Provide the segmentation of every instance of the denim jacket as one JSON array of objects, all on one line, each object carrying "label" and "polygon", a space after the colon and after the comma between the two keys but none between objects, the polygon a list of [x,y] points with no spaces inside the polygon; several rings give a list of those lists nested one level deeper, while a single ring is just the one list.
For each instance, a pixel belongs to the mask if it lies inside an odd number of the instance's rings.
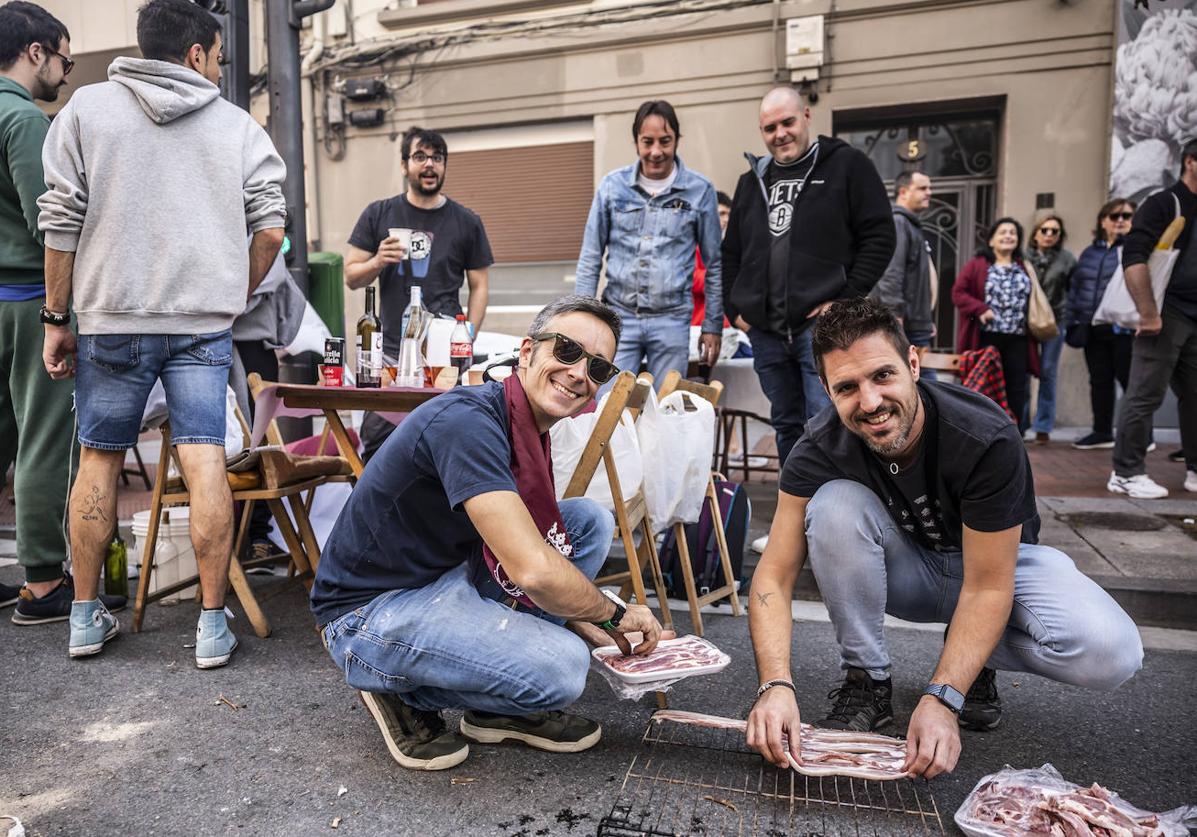
[{"label": "denim jacket", "polygon": [[692,288],[696,250],[700,251],[707,270],[705,278],[706,308],[702,332],[722,333],[721,233],[718,218],[716,192],[709,179],[684,167],[680,158],[674,158],[678,173],[670,190],[651,198],[637,185],[638,163],[613,171],[602,179],[594,197],[576,270],[576,293],[591,296],[596,294],[605,250],[607,282],[602,300],[636,314],[688,314],[692,309]]}]

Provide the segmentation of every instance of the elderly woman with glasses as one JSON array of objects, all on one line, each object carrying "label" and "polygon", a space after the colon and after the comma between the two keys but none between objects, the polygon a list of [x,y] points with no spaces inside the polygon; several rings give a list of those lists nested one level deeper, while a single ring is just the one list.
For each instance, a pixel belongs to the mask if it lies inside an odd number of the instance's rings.
[{"label": "elderly woman with glasses", "polygon": [[1115,380],[1126,390],[1130,368],[1134,335],[1130,330],[1109,324],[1093,325],[1092,319],[1110,280],[1119,266],[1121,238],[1130,231],[1136,204],[1124,198],[1114,198],[1102,206],[1098,214],[1093,243],[1080,253],[1067,296],[1067,344],[1083,350],[1090,377],[1090,394],[1093,417],[1092,432],[1075,442],[1072,447],[1083,450],[1114,447],[1113,418],[1115,403]]},{"label": "elderly woman with glasses", "polygon": [[1066,300],[1071,276],[1076,264],[1076,257],[1063,246],[1067,234],[1062,220],[1057,214],[1049,214],[1041,218],[1033,230],[1031,245],[1027,253],[1027,260],[1034,269],[1051,306],[1060,330],[1059,336],[1041,344],[1040,374],[1037,404],[1031,429],[1035,434],[1035,444],[1047,444],[1054,426],[1056,409],[1055,398],[1058,366],[1064,341],[1064,329],[1066,321]]}]

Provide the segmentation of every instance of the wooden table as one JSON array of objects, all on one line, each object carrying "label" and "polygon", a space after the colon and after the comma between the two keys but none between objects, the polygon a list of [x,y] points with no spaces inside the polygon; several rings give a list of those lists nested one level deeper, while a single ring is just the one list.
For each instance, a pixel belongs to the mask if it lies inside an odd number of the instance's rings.
[{"label": "wooden table", "polygon": [[364,466],[338,414],[339,410],[361,410],[377,412],[390,419],[400,419],[422,404],[447,391],[439,388],[362,388],[291,384],[270,384],[255,396],[255,417],[251,445],[256,445],[265,433],[265,428],[273,418],[281,415],[301,417],[322,414],[326,420],[340,452],[350,464],[355,479],[360,476]]}]

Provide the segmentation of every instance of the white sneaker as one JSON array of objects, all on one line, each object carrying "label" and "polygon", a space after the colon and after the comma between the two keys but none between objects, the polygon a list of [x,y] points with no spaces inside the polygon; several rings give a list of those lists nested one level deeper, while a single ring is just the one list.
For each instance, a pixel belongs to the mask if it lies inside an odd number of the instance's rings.
[{"label": "white sneaker", "polygon": [[1135,499],[1160,499],[1168,496],[1169,490],[1155,482],[1146,473],[1129,477],[1120,477],[1113,471],[1107,483],[1107,490],[1113,493],[1120,493],[1125,494]]},{"label": "white sneaker", "polygon": [[1197,471],[1187,471],[1185,480],[1183,486],[1186,491],[1197,492]]},{"label": "white sneaker", "polygon": [[750,546],[751,550],[759,554],[763,554],[768,543],[769,535],[765,535],[753,540]]}]

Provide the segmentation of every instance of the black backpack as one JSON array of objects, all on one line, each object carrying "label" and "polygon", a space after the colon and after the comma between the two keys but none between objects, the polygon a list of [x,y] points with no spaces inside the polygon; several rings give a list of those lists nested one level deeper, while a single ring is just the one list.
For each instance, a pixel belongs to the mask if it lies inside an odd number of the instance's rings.
[{"label": "black backpack", "polygon": [[[743,562],[751,516],[751,506],[748,496],[740,484],[716,478],[714,482],[732,570],[736,580],[743,582]],[[700,596],[725,584],[709,503],[704,500],[699,522],[683,526],[697,592]],[[661,564],[669,596],[683,600],[687,598],[674,527],[670,527],[660,551]]]}]

